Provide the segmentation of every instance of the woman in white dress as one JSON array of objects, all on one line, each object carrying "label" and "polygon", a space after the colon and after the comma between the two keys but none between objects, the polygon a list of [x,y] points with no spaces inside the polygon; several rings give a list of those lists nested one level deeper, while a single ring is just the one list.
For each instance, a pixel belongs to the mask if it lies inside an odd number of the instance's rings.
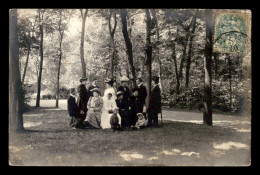
[{"label": "woman in white dress", "polygon": [[[112,117],[113,111],[116,107],[117,109],[116,100],[116,94],[114,88],[112,87],[114,82],[115,81],[111,79],[107,79],[105,80],[106,86],[106,88],[104,92],[103,101],[103,107],[101,117],[101,121],[100,125],[102,129],[104,129],[111,128],[110,121],[111,115]],[[119,119],[119,123],[121,126],[121,118],[119,114],[117,114],[117,115]]]}]

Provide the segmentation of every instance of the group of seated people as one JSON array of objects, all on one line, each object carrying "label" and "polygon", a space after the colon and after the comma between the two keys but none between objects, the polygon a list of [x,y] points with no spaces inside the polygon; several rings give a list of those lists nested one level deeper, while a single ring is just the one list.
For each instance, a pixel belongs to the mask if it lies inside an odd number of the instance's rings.
[{"label": "group of seated people", "polygon": [[101,93],[99,88],[96,84],[97,80],[95,79],[92,83],[87,89],[85,85],[88,78],[83,78],[80,80],[81,84],[77,89],[74,88],[70,89],[70,96],[68,99],[68,111],[71,118],[70,124],[74,129],[81,128],[99,128],[106,129],[110,128],[114,131],[133,129],[139,129],[148,125],[158,127],[158,113],[160,113],[161,104],[160,89],[158,85],[158,77],[153,78],[152,85],[151,96],[148,107],[146,111],[143,110],[145,104],[145,100],[147,96],[147,92],[146,88],[142,83],[142,79],[138,77],[137,82],[138,86],[131,89],[128,87],[128,83],[129,79],[124,76],[121,79],[121,85],[117,89],[117,94],[113,87],[114,81],[113,79],[109,78],[105,80],[106,86],[103,97],[101,97]]}]

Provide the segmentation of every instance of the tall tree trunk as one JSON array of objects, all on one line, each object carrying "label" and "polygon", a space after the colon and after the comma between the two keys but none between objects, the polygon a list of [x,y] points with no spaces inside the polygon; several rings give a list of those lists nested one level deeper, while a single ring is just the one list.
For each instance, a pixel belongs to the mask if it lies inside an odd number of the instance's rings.
[{"label": "tall tree trunk", "polygon": [[60,73],[61,62],[62,56],[62,45],[63,35],[61,35],[60,46],[60,51],[58,65],[57,81],[56,98],[56,103],[55,107],[58,108],[59,106],[59,87]]},{"label": "tall tree trunk", "polygon": [[126,20],[127,11],[125,9],[121,9],[120,12],[121,19],[122,23],[122,31],[124,38],[127,50],[128,59],[130,66],[131,71],[133,79],[133,85],[136,86],[136,81],[135,68],[133,62],[133,57],[132,44],[128,34],[127,27],[127,18]]},{"label": "tall tree trunk", "polygon": [[163,92],[163,87],[161,83],[162,83],[162,73],[161,66],[162,68],[161,63],[162,65],[160,58],[160,51],[159,44],[160,40],[159,29],[158,22],[155,9],[151,9],[151,12],[156,26],[156,30],[157,42],[158,43],[157,47],[156,51],[157,49],[157,58],[159,66],[159,76],[160,88]]},{"label": "tall tree trunk", "polygon": [[183,67],[186,56],[187,44],[185,44],[189,42],[187,41],[189,40],[185,39],[186,42],[184,42],[183,54],[181,60],[179,70],[179,78],[182,79],[183,77]]},{"label": "tall tree trunk", "polygon": [[80,50],[80,54],[82,69],[82,77],[86,77],[86,64],[84,58],[84,40],[85,30],[85,26],[86,18],[88,13],[88,9],[87,8],[83,14],[82,9],[80,9],[82,21],[82,28],[81,35]]},{"label": "tall tree trunk", "polygon": [[217,80],[218,70],[217,55],[218,57],[217,53],[214,53],[214,64],[215,62],[214,66],[215,64],[214,69],[215,67],[214,71],[215,69],[215,80]]},{"label": "tall tree trunk", "polygon": [[212,10],[207,10],[205,11],[206,23],[206,43],[205,48],[204,67],[205,74],[204,91],[204,106],[203,123],[208,125],[212,125],[212,75],[211,70],[213,46],[213,37],[214,23],[213,14]]},{"label": "tall tree trunk", "polygon": [[27,50],[27,56],[25,65],[22,79],[22,84],[24,84],[25,77],[28,64],[30,52],[30,45],[28,45]]},{"label": "tall tree trunk", "polygon": [[114,78],[114,67],[115,51],[115,47],[114,36],[117,25],[116,11],[115,13],[114,11],[114,25],[113,30],[111,24],[111,19],[113,11],[111,10],[110,9],[109,22],[109,26],[110,40],[112,47],[112,54],[111,54],[112,56],[110,62],[110,72],[111,78]]},{"label": "tall tree trunk", "polygon": [[185,37],[185,39],[183,43],[183,53],[180,64],[179,71],[179,77],[181,81],[183,77],[183,67],[186,57],[186,52],[188,44],[190,32],[191,25],[192,25],[194,20],[196,17],[196,15],[194,15],[187,29],[187,33]]},{"label": "tall tree trunk", "polygon": [[173,43],[172,46],[172,57],[174,61],[174,68],[176,76],[176,103],[175,101],[176,105],[178,101],[178,96],[180,92],[179,91],[180,85],[180,81],[178,71],[176,56],[175,49],[175,43]]},{"label": "tall tree trunk", "polygon": [[229,72],[229,85],[230,99],[229,110],[232,111],[232,75],[231,68],[232,64],[231,60],[230,55],[228,55],[228,59],[227,62],[228,60]]},{"label": "tall tree trunk", "polygon": [[22,106],[23,102],[22,97],[22,87],[20,74],[19,65],[19,47],[18,43],[17,22],[17,10],[15,9],[11,9],[9,13],[9,66],[9,130],[11,135],[15,132],[19,132],[24,130],[23,125],[23,115]]},{"label": "tall tree trunk", "polygon": [[40,61],[39,73],[37,85],[37,95],[36,104],[36,108],[40,106],[40,100],[41,84],[42,73],[43,61],[43,35],[44,35],[43,31],[43,27],[42,20],[40,15],[40,11],[39,13],[40,25],[40,56],[41,60]]},{"label": "tall tree trunk", "polygon": [[145,48],[146,54],[146,62],[147,76],[147,105],[146,105],[147,107],[150,99],[151,89],[151,84],[152,62],[152,53],[151,36],[151,18],[150,14],[149,9],[145,9],[146,15],[146,50]]},{"label": "tall tree trunk", "polygon": [[192,28],[192,30],[189,37],[190,37],[189,42],[188,53],[187,57],[186,72],[186,83],[185,85],[187,89],[189,85],[190,71],[191,60],[192,52],[192,44],[194,36],[196,25],[196,21],[198,13],[198,10],[197,10],[195,15],[193,19]]}]

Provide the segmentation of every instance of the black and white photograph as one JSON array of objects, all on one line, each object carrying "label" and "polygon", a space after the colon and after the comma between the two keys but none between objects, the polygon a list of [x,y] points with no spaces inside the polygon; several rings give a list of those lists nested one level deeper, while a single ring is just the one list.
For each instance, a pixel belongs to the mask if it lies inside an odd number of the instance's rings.
[{"label": "black and white photograph", "polygon": [[252,13],[249,9],[157,8],[34,8],[11,8],[9,12],[9,79],[8,154],[9,166],[99,166],[104,167],[165,166],[169,167],[182,166],[217,166],[246,167],[251,165],[251,47]]}]

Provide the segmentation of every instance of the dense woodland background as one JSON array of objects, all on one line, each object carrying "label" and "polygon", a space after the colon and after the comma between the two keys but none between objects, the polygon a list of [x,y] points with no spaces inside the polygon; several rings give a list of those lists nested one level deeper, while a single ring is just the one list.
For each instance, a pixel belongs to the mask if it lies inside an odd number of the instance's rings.
[{"label": "dense woodland background", "polygon": [[[120,85],[119,79],[123,74],[131,78],[130,87],[136,85],[136,78],[142,75],[145,85],[151,75],[159,75],[162,94],[162,103],[166,106],[173,108],[180,108],[189,110],[201,108],[204,95],[204,63],[206,39],[206,24],[208,16],[206,10],[187,9],[82,9],[19,9],[17,13],[18,17],[19,67],[25,100],[25,106],[30,99],[37,98],[36,107],[40,105],[40,99],[57,99],[56,107],[58,107],[58,99],[65,99],[68,95],[68,89],[79,85],[80,76],[87,76],[91,82],[94,77],[98,79],[102,92],[104,88],[104,79],[111,76],[117,80],[115,87]],[[229,112],[242,112],[246,104],[250,104],[251,84],[251,58],[242,53],[231,53],[225,54],[213,52],[210,62],[210,72],[212,79],[212,109],[216,111]],[[151,62],[151,71],[149,74],[149,66]]]}]

